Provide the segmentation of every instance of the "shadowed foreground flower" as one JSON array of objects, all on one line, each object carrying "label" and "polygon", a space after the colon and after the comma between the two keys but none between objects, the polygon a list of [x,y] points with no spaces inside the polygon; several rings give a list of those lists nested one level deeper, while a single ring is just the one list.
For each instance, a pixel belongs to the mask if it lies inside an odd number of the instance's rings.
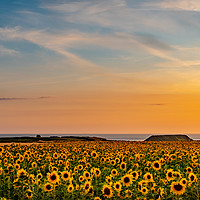
[{"label": "shadowed foreground flower", "polygon": [[108,185],[104,185],[102,191],[103,195],[108,198],[111,198],[113,196],[113,192],[112,188]]},{"label": "shadowed foreground flower", "polygon": [[44,191],[48,192],[53,190],[53,188],[52,184],[48,183],[47,182],[44,186]]},{"label": "shadowed foreground flower", "polygon": [[184,193],[185,191],[185,186],[178,182],[172,182],[171,186],[171,190],[170,191],[177,195],[180,195]]}]

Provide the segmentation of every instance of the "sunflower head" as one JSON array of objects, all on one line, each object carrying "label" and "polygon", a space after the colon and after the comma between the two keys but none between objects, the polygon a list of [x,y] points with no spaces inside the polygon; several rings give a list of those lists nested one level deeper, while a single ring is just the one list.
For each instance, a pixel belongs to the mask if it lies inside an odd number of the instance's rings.
[{"label": "sunflower head", "polygon": [[185,191],[185,186],[183,185],[179,182],[172,182],[171,186],[171,190],[169,190],[173,193],[177,195],[180,195],[184,193]]},{"label": "sunflower head", "polygon": [[103,185],[103,187],[102,192],[105,197],[110,198],[113,196],[113,191],[111,187],[112,186],[107,185]]}]

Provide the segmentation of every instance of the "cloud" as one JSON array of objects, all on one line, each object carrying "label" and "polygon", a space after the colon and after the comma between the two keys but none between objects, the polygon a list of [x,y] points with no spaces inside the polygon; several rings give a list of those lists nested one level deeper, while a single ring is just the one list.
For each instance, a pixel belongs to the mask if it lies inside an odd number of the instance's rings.
[{"label": "cloud", "polygon": [[0,45],[0,55],[4,55],[2,56],[6,55],[13,56],[19,55],[19,52],[15,50],[4,47],[5,46]]},{"label": "cloud", "polygon": [[145,3],[146,7],[148,5],[153,7],[155,6],[159,8],[175,10],[179,10],[192,11],[200,11],[200,1],[198,0],[166,0],[158,2]]},{"label": "cloud", "polygon": [[12,97],[10,98],[0,97],[0,101],[9,101],[22,100],[32,100],[43,99],[52,98],[49,96],[41,96],[43,97],[31,98],[26,98]]},{"label": "cloud", "polygon": [[147,105],[156,106],[163,106],[167,104],[157,103],[155,104],[149,104]]}]

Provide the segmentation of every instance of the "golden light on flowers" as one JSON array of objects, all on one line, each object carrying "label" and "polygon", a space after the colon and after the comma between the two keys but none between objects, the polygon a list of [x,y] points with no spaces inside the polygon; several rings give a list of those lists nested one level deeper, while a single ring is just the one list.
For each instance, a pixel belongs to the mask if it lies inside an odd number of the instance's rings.
[{"label": "golden light on flowers", "polygon": [[126,170],[126,163],[124,162],[123,161],[120,165],[120,169],[125,170]]},{"label": "golden light on flowers", "polygon": [[148,189],[146,187],[142,187],[141,190],[140,190],[143,195],[146,195],[148,193]]},{"label": "golden light on flowers", "polygon": [[49,183],[46,183],[44,186],[44,190],[45,192],[49,192],[53,190],[53,185]]},{"label": "golden light on flowers", "polygon": [[184,193],[185,191],[185,186],[183,185],[179,182],[172,182],[170,191],[175,194],[178,195],[180,195]]},{"label": "golden light on flowers", "polygon": [[123,184],[123,185],[128,186],[130,186],[132,183],[132,179],[133,181],[132,175],[126,174],[128,175],[124,175],[121,179],[121,180]]},{"label": "golden light on flowers", "polygon": [[70,173],[68,171],[65,171],[61,172],[61,177],[64,181],[68,181],[70,178]]},{"label": "golden light on flowers", "polygon": [[118,181],[114,183],[114,187],[113,185],[115,191],[120,192],[122,187],[121,183]]},{"label": "golden light on flowers", "polygon": [[89,179],[90,177],[90,173],[88,171],[84,171],[83,176],[85,179]]},{"label": "golden light on flowers", "polygon": [[38,163],[34,162],[30,165],[32,165],[32,168],[36,168],[37,166],[37,164]]},{"label": "golden light on flowers", "polygon": [[154,161],[152,164],[153,169],[158,170],[162,169],[161,168],[161,163],[158,161]]},{"label": "golden light on flowers", "polygon": [[186,178],[182,178],[180,181],[180,184],[186,186],[187,184],[187,179]]},{"label": "golden light on flowers", "polygon": [[133,177],[133,179],[137,180],[139,175],[137,171],[135,171],[131,172],[131,173]]},{"label": "golden light on flowers", "polygon": [[111,198],[113,195],[113,190],[111,186],[107,185],[103,185],[102,193],[103,195],[104,196],[108,198]]},{"label": "golden light on flowers", "polygon": [[28,198],[32,198],[33,196],[33,194],[31,190],[27,190],[26,193],[26,197]]},{"label": "golden light on flowers", "polygon": [[196,175],[194,173],[190,173],[188,177],[189,178],[189,182],[192,183],[196,181],[197,179]]},{"label": "golden light on flowers", "polygon": [[[6,181],[1,181],[0,188],[2,196],[10,199],[19,193],[23,199],[31,198],[34,199],[39,198],[42,200],[48,200],[52,198],[54,194],[61,199],[78,199],[81,194],[86,199],[95,199],[96,196],[102,199],[143,199],[156,200],[167,199],[170,195],[174,198],[180,194],[182,199],[195,199],[197,192],[198,170],[198,166],[192,168],[192,164],[195,159],[195,152],[200,152],[200,143],[196,142],[192,143],[176,142],[177,143],[170,142],[162,143],[158,142],[152,143],[144,142],[115,142],[103,141],[81,142],[74,141],[68,142],[32,145],[8,146],[5,147],[0,160],[0,179]],[[9,180],[12,188],[10,197],[6,196],[9,193],[3,192],[6,187]],[[98,152],[98,156],[94,159],[90,152]],[[37,167],[32,166],[34,162],[37,163]],[[161,164],[161,158],[166,159]],[[56,152],[58,159],[54,158]],[[23,155],[24,159],[18,160]],[[156,168],[156,162],[160,165]],[[134,159],[137,154],[138,160]],[[28,155],[26,160],[25,155]]]},{"label": "golden light on flowers", "polygon": [[148,181],[148,182],[152,182],[153,181],[153,177],[151,173],[147,173],[144,175],[144,179]]},{"label": "golden light on flowers", "polygon": [[70,193],[74,191],[74,187],[71,183],[70,185],[68,185],[67,191]]},{"label": "golden light on flowers", "polygon": [[97,151],[92,151],[91,154],[92,157],[95,158],[99,155],[95,152]]},{"label": "golden light on flowers", "polygon": [[118,173],[119,172],[115,169],[112,169],[111,174],[112,176],[116,176]]},{"label": "golden light on flowers", "polygon": [[54,171],[50,174],[49,174],[48,178],[48,182],[53,183],[51,184],[55,184],[59,181],[59,177],[56,171]]}]

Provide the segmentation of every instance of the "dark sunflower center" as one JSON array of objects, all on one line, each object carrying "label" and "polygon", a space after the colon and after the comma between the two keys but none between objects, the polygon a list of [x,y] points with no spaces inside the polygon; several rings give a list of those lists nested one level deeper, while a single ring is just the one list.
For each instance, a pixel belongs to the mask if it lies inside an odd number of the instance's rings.
[{"label": "dark sunflower center", "polygon": [[159,168],[159,164],[157,163],[154,164],[155,168]]},{"label": "dark sunflower center", "polygon": [[51,185],[48,185],[46,186],[47,190],[51,190]]},{"label": "dark sunflower center", "polygon": [[66,172],[64,175],[64,178],[68,178],[68,174]]},{"label": "dark sunflower center", "polygon": [[172,175],[172,172],[169,172],[168,174],[168,178],[169,176],[171,179]]},{"label": "dark sunflower center", "polygon": [[109,188],[105,188],[104,191],[104,192],[106,195],[110,195],[110,189]]},{"label": "dark sunflower center", "polygon": [[54,175],[52,175],[51,178],[51,180],[56,180],[56,176]]},{"label": "dark sunflower center", "polygon": [[96,172],[97,176],[99,173],[98,169]]},{"label": "dark sunflower center", "polygon": [[193,175],[190,177],[191,181],[194,181],[194,176]]},{"label": "dark sunflower center", "polygon": [[122,164],[122,169],[124,169],[125,168],[125,164]]},{"label": "dark sunflower center", "polygon": [[29,195],[27,196],[31,196],[32,193],[30,192],[26,193]]},{"label": "dark sunflower center", "polygon": [[96,155],[94,152],[93,154],[94,158]]},{"label": "dark sunflower center", "polygon": [[186,182],[187,181],[183,180],[183,184],[186,184]]},{"label": "dark sunflower center", "polygon": [[151,176],[149,175],[148,174],[147,179],[151,179]]},{"label": "dark sunflower center", "polygon": [[130,181],[129,177],[125,177],[124,180],[125,183],[129,183]]},{"label": "dark sunflower center", "polygon": [[174,186],[174,189],[177,191],[181,191],[183,187],[182,185],[178,184]]},{"label": "dark sunflower center", "polygon": [[86,184],[85,189],[87,190],[89,188],[89,184]]},{"label": "dark sunflower center", "polygon": [[119,184],[118,185],[117,183],[116,188],[119,189]]},{"label": "dark sunflower center", "polygon": [[135,172],[132,174],[134,178],[135,176],[136,178],[136,173]]},{"label": "dark sunflower center", "polygon": [[89,174],[87,172],[85,176],[88,177],[89,177]]}]

